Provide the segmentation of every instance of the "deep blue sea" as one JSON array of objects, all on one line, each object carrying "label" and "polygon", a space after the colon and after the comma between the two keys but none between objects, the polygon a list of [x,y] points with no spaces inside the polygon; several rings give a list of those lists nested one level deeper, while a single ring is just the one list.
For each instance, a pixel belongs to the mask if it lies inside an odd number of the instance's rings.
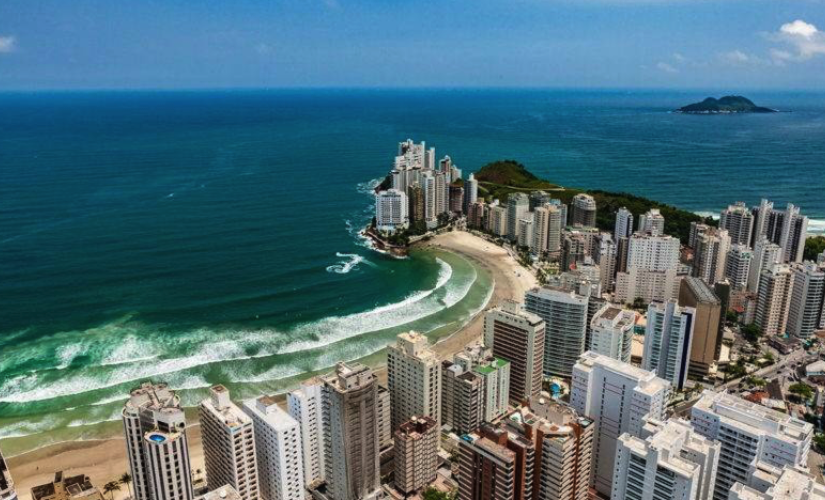
[{"label": "deep blue sea", "polygon": [[715,212],[737,199],[756,204],[760,197],[798,204],[822,231],[825,210],[825,94],[750,93],[756,103],[786,111],[771,115],[693,116],[669,113],[671,109],[707,97],[707,92],[485,90],[425,91],[292,90],[288,91],[0,93],[0,446],[17,452],[56,440],[98,436],[108,421],[113,429],[128,389],[146,378],[167,381],[182,393],[187,404],[195,404],[209,384],[225,382],[239,398],[284,389],[306,373],[326,369],[339,359],[354,359],[377,352],[399,332],[412,328],[438,335],[453,330],[486,303],[490,278],[459,256],[421,252],[401,261],[371,251],[356,232],[371,218],[371,188],[391,167],[398,141],[410,138],[436,147],[438,157],[449,154],[466,174],[495,159],[514,158],[541,176],[563,185],[631,192],[699,212]]}]

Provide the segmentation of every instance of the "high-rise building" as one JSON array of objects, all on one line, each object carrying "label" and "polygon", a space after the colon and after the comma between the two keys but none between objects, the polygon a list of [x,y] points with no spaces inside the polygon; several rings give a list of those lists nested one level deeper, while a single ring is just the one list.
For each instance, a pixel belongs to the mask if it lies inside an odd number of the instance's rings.
[{"label": "high-rise building", "polygon": [[486,226],[488,206],[483,202],[477,201],[469,205],[468,209],[467,222],[468,227],[476,229],[484,229]]},{"label": "high-rise building", "polygon": [[756,459],[775,467],[792,466],[805,466],[813,435],[813,425],[790,416],[724,392],[705,391],[700,399],[691,409],[691,424],[700,435],[720,443],[721,449],[717,475],[713,496],[713,500],[726,500],[730,489],[738,482],[747,484],[750,473],[749,468]]},{"label": "high-rise building", "polygon": [[626,363],[630,362],[633,333],[637,313],[606,303],[593,317],[590,323],[590,342],[587,349],[596,353],[610,357]]},{"label": "high-rise building", "polygon": [[325,469],[322,386],[320,380],[314,378],[305,382],[297,389],[287,394],[288,414],[299,423],[302,444],[304,483],[308,488],[324,479]]},{"label": "high-rise building", "polygon": [[458,500],[515,500],[516,488],[519,482],[516,472],[516,453],[486,437],[482,437],[479,433],[473,432],[462,436],[459,442]]},{"label": "high-rise building", "polygon": [[803,469],[787,466],[783,468],[770,468],[769,472],[761,474],[766,482],[757,487],[739,482],[735,483],[731,489],[727,500],[825,500],[825,485],[820,484]]},{"label": "high-rise building", "polygon": [[464,206],[464,189],[461,185],[454,183],[449,186],[449,210],[451,213],[460,215],[465,213]]},{"label": "high-rise building", "polygon": [[441,363],[429,344],[427,337],[414,331],[398,334],[396,344],[387,347],[387,363],[388,385],[391,401],[391,432],[397,430],[400,425],[415,416],[433,418],[440,428],[441,398]]},{"label": "high-rise building", "polygon": [[631,212],[624,207],[620,207],[616,214],[614,232],[614,239],[618,242],[620,239],[629,237],[633,232],[633,216]]},{"label": "high-rise building", "polygon": [[782,335],[786,333],[788,314],[790,308],[792,295],[791,294],[794,275],[787,264],[778,264],[763,272],[760,278],[755,319],[755,323],[760,329],[763,335]]},{"label": "high-rise building", "polygon": [[782,261],[782,249],[777,245],[764,238],[757,241],[754,248],[754,256],[749,269],[747,290],[757,294],[762,273]]},{"label": "high-rise building", "polygon": [[485,392],[484,379],[470,368],[466,368],[462,362],[442,361],[442,407],[441,420],[443,425],[448,427],[459,435],[468,433],[478,428],[482,421],[484,413]]},{"label": "high-rise building", "polygon": [[545,350],[545,323],[539,316],[523,310],[520,304],[512,301],[504,301],[501,305],[486,312],[484,319],[484,344],[492,350],[494,356],[510,362],[509,402],[513,404],[520,404],[540,394]]},{"label": "high-rise building", "polygon": [[642,368],[655,373],[660,377],[668,381],[676,388],[681,390],[686,382],[690,363],[691,344],[694,336],[695,309],[687,307],[680,307],[675,300],[664,302],[652,302],[648,308]]},{"label": "high-rise building", "polygon": [[394,434],[394,476],[393,480],[395,488],[405,496],[421,490],[435,480],[438,462],[439,426],[434,419],[424,416],[422,417],[413,417],[408,421],[400,425]]},{"label": "high-rise building", "polygon": [[574,366],[571,388],[571,406],[580,414],[595,421],[592,477],[591,482],[600,494],[610,497],[614,476],[614,465],[618,437],[625,433],[639,437],[646,419],[663,420],[670,393],[670,383],[650,372],[599,354],[586,352]]},{"label": "high-rise building", "polygon": [[507,237],[509,225],[508,220],[508,210],[506,207],[498,206],[491,206],[488,212],[488,231],[499,237]]},{"label": "high-rise building", "polygon": [[602,291],[606,292],[610,292],[614,289],[617,266],[618,248],[616,243],[609,233],[602,233],[595,238],[592,251],[592,258],[600,270],[601,284]]},{"label": "high-rise building", "polygon": [[691,249],[695,249],[696,247],[697,240],[701,235],[714,229],[713,227],[707,224],[694,221],[690,223],[690,230],[689,234],[688,245]]},{"label": "high-rise building", "polygon": [[555,209],[550,204],[539,206],[535,208],[533,220],[533,241],[531,247],[534,254],[540,256],[544,256],[548,251],[548,236],[551,212]]},{"label": "high-rise building", "polygon": [[725,276],[729,281],[734,290],[742,290],[746,289],[751,265],[753,264],[754,253],[749,247],[743,244],[733,244],[727,256],[725,272]]},{"label": "high-rise building", "polygon": [[391,448],[393,437],[391,405],[391,395],[389,389],[378,384],[377,389],[376,420],[379,449],[380,455]]},{"label": "high-rise building", "polygon": [[17,494],[15,488],[14,482],[12,478],[7,464],[1,452],[0,453],[0,500],[17,500]]},{"label": "high-rise building", "polygon": [[381,191],[376,194],[375,201],[376,227],[379,231],[394,232],[397,230],[407,228],[409,224],[408,213],[409,206],[407,196],[404,192],[393,189]]},{"label": "high-rise building", "polygon": [[726,268],[725,261],[729,251],[731,241],[727,231],[722,229],[718,230],[713,229],[706,232],[698,236],[696,242],[694,249],[694,254],[693,275],[701,278],[711,286],[724,278]]},{"label": "high-rise building", "polygon": [[540,317],[545,323],[544,376],[571,377],[573,366],[585,349],[585,341],[587,328],[588,296],[581,295],[575,292],[556,288],[543,287],[532,289],[525,294],[525,304],[526,310]]},{"label": "high-rise building", "polygon": [[510,241],[515,242],[518,236],[518,221],[524,218],[529,210],[529,199],[528,194],[517,192],[509,194],[507,205],[507,236]]},{"label": "high-rise building", "polygon": [[691,343],[689,372],[695,376],[702,377],[708,374],[713,363],[719,359],[723,332],[726,307],[724,307],[719,296],[701,279],[689,277],[682,281],[679,294],[679,306],[693,309],[693,333]]},{"label": "high-rise building", "polygon": [[379,490],[379,474],[378,397],[378,387],[372,370],[360,364],[338,363],[335,372],[323,377],[323,400],[326,478],[329,497],[334,500],[354,500],[374,497]]},{"label": "high-rise building", "polygon": [[588,238],[581,233],[569,231],[564,231],[562,238],[562,244],[560,265],[560,269],[564,271],[576,269],[578,265],[584,262],[586,258],[590,256],[590,251]]},{"label": "high-rise building", "polygon": [[788,312],[786,332],[802,339],[808,339],[820,328],[825,296],[825,270],[812,262],[794,263],[791,268],[792,277],[790,306]]},{"label": "high-rise building", "polygon": [[438,196],[438,187],[435,174],[431,171],[423,171],[420,177],[420,184],[423,192],[424,204],[424,220],[427,228],[430,229],[437,227],[439,214],[437,202]]},{"label": "high-rise building", "polygon": [[792,204],[788,204],[785,211],[774,210],[768,215],[767,236],[772,242],[778,244],[782,249],[782,261],[786,263],[793,262],[801,262],[803,257],[805,242],[807,235],[808,218],[800,214],[800,209]]},{"label": "high-rise building", "polygon": [[591,475],[594,425],[591,419],[577,414],[573,408],[556,402],[549,398],[535,398],[529,409],[523,407],[511,413],[503,422],[508,430],[519,434],[526,439],[533,442],[536,451],[534,465],[532,498],[538,500],[587,500]]},{"label": "high-rise building", "polygon": [[635,234],[628,239],[628,248],[626,262],[626,272],[617,272],[615,299],[622,303],[632,303],[638,298],[647,303],[655,300],[663,301],[675,298],[678,291],[678,272],[680,245],[679,239],[669,236],[655,236]]},{"label": "high-rise building", "polygon": [[517,220],[516,243],[518,247],[525,247],[531,250],[534,243],[534,228],[533,213],[527,212],[525,216]]},{"label": "high-rise building", "polygon": [[752,213],[754,216],[754,225],[751,238],[750,246],[755,247],[756,243],[763,238],[767,239],[768,233],[768,224],[771,212],[773,211],[773,203],[765,199],[762,199],[759,206],[752,208]]},{"label": "high-rise building", "polygon": [[449,213],[449,188],[450,184],[449,177],[449,173],[438,171],[434,173],[435,183],[435,205],[436,217],[440,216],[440,215]]},{"label": "high-rise building", "polygon": [[471,173],[464,187],[464,209],[465,213],[469,211],[469,206],[470,206],[478,201],[478,182],[475,178],[474,174]]},{"label": "high-rise building", "polygon": [[229,390],[221,384],[210,388],[210,397],[200,403],[199,410],[202,442],[208,486],[211,490],[222,486],[231,485],[243,500],[255,500],[259,498],[257,469],[255,455],[255,439],[252,419],[230,400]]},{"label": "high-rise building", "polygon": [[305,495],[305,488],[301,431],[298,422],[278,406],[276,399],[270,395],[244,401],[243,410],[252,420],[254,429],[260,495],[263,500],[302,500]]},{"label": "high-rise building", "polygon": [[755,219],[754,215],[744,202],[738,202],[733,205],[729,205],[726,209],[721,212],[719,223],[719,228],[727,230],[731,241],[731,245],[739,245],[750,246]]},{"label": "high-rise building", "polygon": [[571,208],[571,217],[572,215],[571,225],[578,225],[586,227],[596,227],[596,215],[597,207],[595,199],[591,196],[586,194],[580,193],[573,197]]},{"label": "high-rise building", "polygon": [[173,498],[177,500],[192,500],[194,496],[191,475],[191,468],[187,441],[185,415],[180,405],[180,398],[165,384],[143,383],[140,387],[131,391],[130,398],[125,405],[122,414],[131,474],[133,478],[133,489],[136,500],[150,500],[160,498]]},{"label": "high-rise building", "polygon": [[533,211],[538,208],[546,205],[551,203],[552,197],[547,192],[543,191],[532,191],[529,196],[529,210]]},{"label": "high-rise building", "polygon": [[639,233],[652,235],[653,236],[659,236],[664,235],[665,220],[658,208],[652,208],[640,216],[638,229]]},{"label": "high-rise building", "polygon": [[425,200],[424,191],[420,185],[417,183],[410,186],[407,191],[408,205],[408,220],[411,225],[417,222],[423,222],[425,219]]},{"label": "high-rise building", "polygon": [[702,500],[708,499],[713,490],[720,453],[720,445],[696,433],[687,421],[672,419],[666,422],[648,421],[643,427],[641,437],[624,434],[618,440],[615,471],[612,491],[613,497],[625,500],[644,500],[667,499]]}]

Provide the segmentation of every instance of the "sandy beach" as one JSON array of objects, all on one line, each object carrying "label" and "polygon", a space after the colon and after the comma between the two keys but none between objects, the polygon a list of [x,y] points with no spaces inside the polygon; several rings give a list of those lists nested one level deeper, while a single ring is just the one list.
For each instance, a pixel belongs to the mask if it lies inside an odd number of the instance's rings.
[{"label": "sandy beach", "polygon": [[[68,442],[53,445],[10,458],[9,464],[20,500],[30,500],[30,490],[33,486],[51,481],[55,471],[63,470],[66,475],[86,474],[94,484],[101,488],[108,482],[118,480],[129,468],[123,438],[105,440]],[[466,232],[455,231],[439,235],[426,242],[416,245],[420,249],[432,248],[456,253],[470,260],[476,265],[491,273],[494,283],[494,289],[488,308],[508,299],[523,300],[525,291],[537,285],[535,277],[517,263],[506,250],[490,242]],[[438,342],[435,346],[436,353],[443,359],[449,358],[469,344],[480,340],[483,332],[483,314],[478,314],[460,330]],[[187,432],[193,470],[204,469],[204,464],[199,427],[193,424]],[[127,487],[123,484],[120,491],[115,493],[114,499],[123,499],[129,495]],[[386,370],[382,367],[375,370],[380,382],[386,383]]]}]

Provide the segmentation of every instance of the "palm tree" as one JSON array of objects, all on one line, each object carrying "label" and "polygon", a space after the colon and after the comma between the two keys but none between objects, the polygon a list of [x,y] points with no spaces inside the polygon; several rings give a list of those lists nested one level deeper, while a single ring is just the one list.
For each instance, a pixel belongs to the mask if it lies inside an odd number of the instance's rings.
[{"label": "palm tree", "polygon": [[109,482],[104,485],[104,494],[109,493],[112,500],[114,499],[114,493],[115,491],[119,491],[121,489],[120,485],[121,484],[116,481],[111,481],[113,482]]},{"label": "palm tree", "polygon": [[132,476],[128,473],[130,472],[124,472],[120,479],[119,478],[120,483],[126,484],[129,491],[130,499],[132,496],[132,494],[130,485],[132,481]]}]

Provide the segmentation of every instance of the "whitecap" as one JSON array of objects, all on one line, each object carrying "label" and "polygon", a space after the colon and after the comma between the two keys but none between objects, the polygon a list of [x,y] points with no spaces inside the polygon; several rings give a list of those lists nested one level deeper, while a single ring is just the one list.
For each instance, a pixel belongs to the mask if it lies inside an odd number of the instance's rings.
[{"label": "whitecap", "polygon": [[345,258],[349,260],[342,260],[337,264],[331,265],[326,267],[327,272],[341,274],[348,274],[350,271],[358,269],[358,264],[365,261],[364,257],[358,254],[348,254],[337,252],[336,256],[340,258]]},{"label": "whitecap", "polygon": [[55,367],[60,371],[69,367],[74,359],[84,351],[84,346],[80,342],[59,347],[57,351],[57,357],[60,363]]}]

